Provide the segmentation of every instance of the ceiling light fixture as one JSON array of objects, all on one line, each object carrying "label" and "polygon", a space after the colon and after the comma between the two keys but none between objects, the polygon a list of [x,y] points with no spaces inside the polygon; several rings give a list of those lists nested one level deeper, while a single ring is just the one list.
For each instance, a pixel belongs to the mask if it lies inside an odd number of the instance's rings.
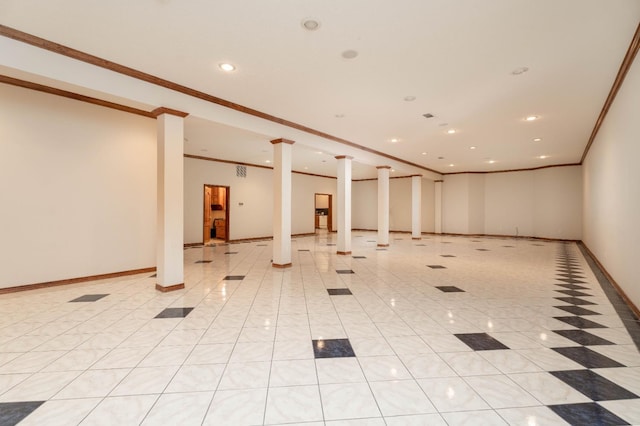
[{"label": "ceiling light fixture", "polygon": [[422,152],[421,155],[427,155],[427,152]]},{"label": "ceiling light fixture", "polygon": [[305,18],[301,23],[302,27],[306,30],[311,31],[315,31],[319,29],[320,27],[320,23],[318,20],[311,18]]},{"label": "ceiling light fixture", "polygon": [[220,69],[226,72],[232,72],[236,70],[236,67],[233,65],[229,63],[223,63],[219,64],[219,66]]},{"label": "ceiling light fixture", "polygon": [[446,132],[449,134],[455,134],[456,132],[456,130],[454,129],[450,129]]},{"label": "ceiling light fixture", "polygon": [[534,121],[538,119],[539,119],[539,117],[534,115],[530,115],[532,116],[528,116],[524,119],[527,121]]},{"label": "ceiling light fixture", "polygon": [[353,59],[357,57],[358,56],[358,52],[354,50],[344,50],[346,51],[342,52],[342,57],[346,59]]},{"label": "ceiling light fixture", "polygon": [[488,162],[489,164],[493,164],[497,161],[493,160],[489,160]]},{"label": "ceiling light fixture", "polygon": [[271,163],[271,160],[266,160],[265,163]]},{"label": "ceiling light fixture", "polygon": [[533,141],[535,142],[539,142],[543,139],[541,138],[534,138]]},{"label": "ceiling light fixture", "polygon": [[470,150],[474,150],[478,147],[474,146],[470,146],[469,148]]},{"label": "ceiling light fixture", "polygon": [[454,167],[454,164],[452,163],[448,165],[450,166],[448,167]]},{"label": "ceiling light fixture", "polygon": [[537,157],[540,159],[545,159],[549,157],[546,155],[541,155]]},{"label": "ceiling light fixture", "polygon": [[399,139],[395,138],[392,138],[390,141],[390,142],[395,143],[399,142]]}]

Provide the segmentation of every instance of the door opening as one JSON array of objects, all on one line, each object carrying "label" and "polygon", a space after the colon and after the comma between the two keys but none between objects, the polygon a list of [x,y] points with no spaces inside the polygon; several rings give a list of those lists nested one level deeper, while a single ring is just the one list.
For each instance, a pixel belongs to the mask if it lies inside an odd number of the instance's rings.
[{"label": "door opening", "polygon": [[315,210],[314,214],[315,218],[315,232],[318,232],[318,230],[325,230],[328,232],[332,232],[332,194],[323,194],[315,193]]},{"label": "door opening", "polygon": [[204,184],[204,191],[203,216],[203,244],[211,244],[220,243],[228,241],[229,229],[229,213],[230,187],[226,186],[208,185]]}]

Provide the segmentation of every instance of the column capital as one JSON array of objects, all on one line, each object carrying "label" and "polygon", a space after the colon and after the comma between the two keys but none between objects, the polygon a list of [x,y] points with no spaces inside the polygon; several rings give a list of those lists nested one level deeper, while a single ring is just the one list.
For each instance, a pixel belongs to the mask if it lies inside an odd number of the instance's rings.
[{"label": "column capital", "polygon": [[335,159],[339,159],[337,160],[343,159],[347,159],[352,160],[353,158],[352,156],[344,155],[338,155],[340,156],[335,156]]},{"label": "column capital", "polygon": [[445,181],[442,180],[434,180],[434,183],[441,183]]},{"label": "column capital", "polygon": [[177,116],[182,118],[186,117],[190,114],[188,113],[177,110],[165,107],[160,107],[155,109],[150,113],[156,118],[163,114],[167,114]]},{"label": "column capital", "polygon": [[271,144],[281,144],[281,143],[293,145],[296,142],[287,139],[281,138],[277,139],[275,139],[270,141]]},{"label": "column capital", "polygon": [[378,166],[375,168],[380,169],[391,169],[391,166],[383,165],[385,166]]},{"label": "column capital", "polygon": [[422,178],[424,176],[421,174],[413,174],[408,177],[418,177]]}]

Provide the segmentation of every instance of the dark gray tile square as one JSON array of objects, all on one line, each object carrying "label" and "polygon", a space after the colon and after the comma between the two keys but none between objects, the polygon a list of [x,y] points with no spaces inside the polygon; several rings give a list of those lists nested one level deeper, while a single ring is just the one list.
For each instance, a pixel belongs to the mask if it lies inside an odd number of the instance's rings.
[{"label": "dark gray tile square", "polygon": [[441,265],[427,265],[429,268],[434,269],[445,269],[447,268]]},{"label": "dark gray tile square", "polygon": [[589,288],[587,287],[574,284],[557,284],[557,283],[554,285],[559,286],[567,289],[578,290],[589,290]]},{"label": "dark gray tile square", "polygon": [[376,251],[387,251],[387,249],[385,248],[377,248]]},{"label": "dark gray tile square", "polygon": [[352,295],[352,292],[347,288],[337,288],[335,289],[327,289],[328,294],[331,295]]},{"label": "dark gray tile square", "polygon": [[578,404],[552,405],[548,407],[554,412],[571,425],[583,425],[606,426],[630,425],[627,422],[621,419],[603,407],[596,403],[582,403]]},{"label": "dark gray tile square", "polygon": [[191,307],[186,308],[167,308],[158,314],[155,318],[184,318],[195,308]]},{"label": "dark gray tile square", "polygon": [[366,259],[366,256],[352,256],[353,259]]},{"label": "dark gray tile square", "polygon": [[199,260],[193,263],[200,264],[212,263],[212,260]]},{"label": "dark gray tile square", "polygon": [[613,343],[605,339],[582,330],[552,330],[557,334],[569,339],[581,345],[587,346],[598,345],[613,345]]},{"label": "dark gray tile square", "polygon": [[505,245],[501,247],[508,248],[515,248],[515,246],[508,245]]},{"label": "dark gray tile square", "polygon": [[587,368],[604,368],[625,367],[624,365],[619,363],[584,346],[578,347],[571,347],[551,348],[555,351]]},{"label": "dark gray tile square", "polygon": [[298,249],[299,252],[310,252],[310,250],[308,249]]},{"label": "dark gray tile square", "polygon": [[94,302],[103,298],[109,295],[110,294],[90,294],[88,295],[84,295],[68,302]]},{"label": "dark gray tile square", "polygon": [[232,280],[242,280],[246,277],[243,275],[228,275],[223,278],[223,280],[227,281]]},{"label": "dark gray tile square", "polygon": [[154,275],[150,276],[150,278],[154,278],[157,277],[157,274],[152,274]]},{"label": "dark gray tile square", "polygon": [[572,273],[559,273],[556,275],[558,275],[564,278],[582,279],[586,279],[586,277]]},{"label": "dark gray tile square", "polygon": [[453,242],[446,241],[444,241],[440,243],[444,244],[450,244]]},{"label": "dark gray tile square", "polygon": [[588,284],[584,281],[571,278],[557,278],[558,281],[560,281],[571,284]]},{"label": "dark gray tile square", "polygon": [[374,240],[367,240],[367,242],[371,242],[374,243],[378,241]]},{"label": "dark gray tile square", "polygon": [[[624,388],[605,378],[590,370],[570,370],[566,371],[553,371],[549,373],[566,383],[585,395],[595,401],[633,399],[638,398],[638,396]],[[584,423],[588,425],[593,423]]]},{"label": "dark gray tile square", "polygon": [[596,303],[575,297],[556,297],[554,298],[563,302],[575,305],[596,305]]},{"label": "dark gray tile square", "polygon": [[500,350],[509,349],[509,348],[494,338],[490,336],[486,333],[467,333],[463,334],[453,334],[468,346],[475,351],[488,350]]},{"label": "dark gray tile square", "polygon": [[452,255],[439,255],[442,257],[449,258],[453,258],[457,256]]},{"label": "dark gray tile square", "polygon": [[541,244],[536,243],[532,244],[532,246],[544,246],[544,244]]},{"label": "dark gray tile square", "polygon": [[436,288],[443,292],[465,292],[465,291],[457,287],[453,286],[437,286],[434,288]]},{"label": "dark gray tile square", "polygon": [[472,242],[482,242],[482,240],[469,240]]},{"label": "dark gray tile square", "polygon": [[255,246],[259,247],[265,247],[269,245],[266,244],[259,244]]},{"label": "dark gray tile square", "polygon": [[44,403],[46,401],[28,401],[24,402],[8,402],[0,403],[0,425],[5,426],[11,426],[16,425],[29,415]]},{"label": "dark gray tile square", "polygon": [[557,292],[570,296],[582,297],[587,296],[593,296],[593,295],[583,292],[576,290],[572,290],[566,289],[568,290],[554,290]]},{"label": "dark gray tile square", "polygon": [[326,245],[328,246],[335,246],[337,245],[333,243],[329,243],[329,244]]},{"label": "dark gray tile square", "polygon": [[349,339],[327,339],[323,340],[314,340],[312,341],[315,358],[332,358],[351,357],[355,357],[355,354],[351,345]]},{"label": "dark gray tile square", "polygon": [[605,326],[597,323],[588,319],[577,316],[567,316],[563,317],[553,317],[556,319],[564,322],[577,328],[583,329],[596,328],[608,328]]},{"label": "dark gray tile square", "polygon": [[578,306],[572,305],[568,305],[570,306],[554,306],[554,307],[576,315],[586,316],[587,315],[601,315],[600,313]]},{"label": "dark gray tile square", "polygon": [[227,255],[238,254],[238,252],[236,252],[230,251],[228,252],[223,253]]},{"label": "dark gray tile square", "polygon": [[350,269],[348,270],[336,270],[336,273],[341,274],[354,274],[356,273],[352,270]]},{"label": "dark gray tile square", "polygon": [[415,246],[423,247],[428,245],[425,244],[417,244]]},{"label": "dark gray tile square", "polygon": [[485,249],[479,248],[481,249],[475,249],[478,251],[491,251],[489,249]]}]

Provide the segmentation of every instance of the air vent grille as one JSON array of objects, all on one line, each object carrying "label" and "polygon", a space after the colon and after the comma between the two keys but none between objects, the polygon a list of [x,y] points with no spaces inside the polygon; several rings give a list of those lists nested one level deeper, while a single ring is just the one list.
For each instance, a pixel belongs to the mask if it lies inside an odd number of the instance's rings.
[{"label": "air vent grille", "polygon": [[242,165],[237,165],[236,168],[236,176],[240,178],[246,178],[247,174],[247,170],[246,166]]}]

